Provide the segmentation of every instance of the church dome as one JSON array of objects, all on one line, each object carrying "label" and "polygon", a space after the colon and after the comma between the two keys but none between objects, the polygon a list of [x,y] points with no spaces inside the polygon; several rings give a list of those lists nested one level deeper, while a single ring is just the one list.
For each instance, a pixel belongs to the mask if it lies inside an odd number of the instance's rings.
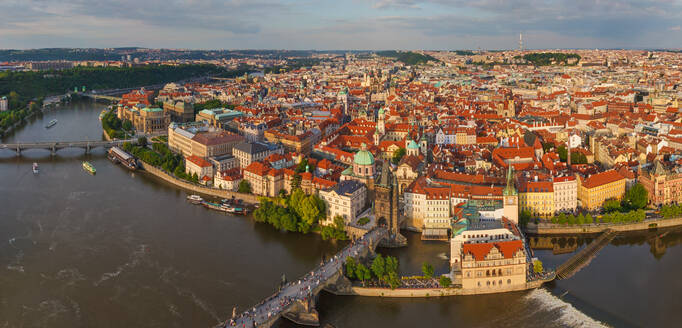
[{"label": "church dome", "polygon": [[363,143],[363,149],[357,152],[354,156],[354,163],[358,165],[373,165],[374,163],[374,158],[372,154],[367,150]]},{"label": "church dome", "polygon": [[410,140],[410,141],[407,146],[407,149],[419,149],[419,147],[415,141],[414,140]]}]

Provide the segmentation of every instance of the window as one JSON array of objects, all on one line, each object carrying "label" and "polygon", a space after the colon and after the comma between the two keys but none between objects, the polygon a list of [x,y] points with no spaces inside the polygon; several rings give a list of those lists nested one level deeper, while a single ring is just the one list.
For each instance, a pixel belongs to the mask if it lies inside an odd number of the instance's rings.
[{"label": "window", "polygon": [[507,281],[507,284],[511,284],[511,280],[509,278]]}]

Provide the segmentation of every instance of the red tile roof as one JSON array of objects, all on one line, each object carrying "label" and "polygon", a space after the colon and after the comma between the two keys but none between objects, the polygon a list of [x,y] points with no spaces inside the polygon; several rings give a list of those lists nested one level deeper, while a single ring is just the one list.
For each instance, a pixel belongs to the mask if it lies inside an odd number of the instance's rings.
[{"label": "red tile roof", "polygon": [[499,248],[498,249],[506,259],[512,258],[516,252],[523,249],[523,244],[521,240],[514,240],[512,241],[504,241],[492,243],[467,243],[463,244],[462,249],[463,254],[472,254],[472,255],[476,261],[480,261],[485,260],[485,258],[489,253],[493,247]]},{"label": "red tile roof", "polygon": [[582,186],[586,188],[592,188],[617,181],[625,178],[616,171],[614,170],[608,170],[610,171],[606,171],[592,175],[587,178],[582,182]]}]

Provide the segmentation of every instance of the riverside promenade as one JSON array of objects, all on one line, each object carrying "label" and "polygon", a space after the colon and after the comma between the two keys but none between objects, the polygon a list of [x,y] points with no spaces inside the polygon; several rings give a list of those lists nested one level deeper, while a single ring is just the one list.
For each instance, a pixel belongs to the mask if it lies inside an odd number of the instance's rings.
[{"label": "riverside promenade", "polygon": [[670,218],[666,219],[662,218],[646,219],[642,222],[624,223],[604,223],[576,225],[565,225],[549,223],[538,223],[540,224],[529,223],[524,230],[526,233],[536,235],[550,235],[599,234],[607,230],[612,230],[618,232],[639,231],[657,228],[664,228],[682,226],[682,217],[677,218]]},{"label": "riverside promenade", "polygon": [[161,179],[175,186],[192,192],[219,198],[229,198],[233,197],[241,200],[247,203],[254,204],[259,204],[259,196],[257,195],[241,193],[233,191],[209,187],[193,183],[177,178],[158,168],[150,164],[138,159],[138,162],[143,169],[149,174]]},{"label": "riverside promenade", "polygon": [[342,267],[346,257],[356,258],[368,254],[369,251],[373,251],[380,241],[388,236],[388,229],[379,227],[371,230],[362,237],[346,246],[332,258],[298,280],[286,284],[278,292],[239,315],[218,326],[219,327],[271,327],[280,317],[284,317],[298,324],[305,325],[319,325],[317,313],[314,309],[314,300],[320,291],[335,283],[339,278],[343,278]]}]

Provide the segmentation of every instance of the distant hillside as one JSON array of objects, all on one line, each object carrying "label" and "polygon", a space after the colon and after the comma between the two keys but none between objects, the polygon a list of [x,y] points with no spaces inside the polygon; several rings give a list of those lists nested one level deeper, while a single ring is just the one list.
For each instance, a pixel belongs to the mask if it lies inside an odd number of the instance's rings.
[{"label": "distant hillside", "polygon": [[310,50],[200,50],[178,49],[152,49],[131,47],[111,48],[106,49],[88,48],[51,48],[19,50],[15,49],[0,50],[0,62],[9,61],[42,61],[55,60],[78,61],[101,61],[105,60],[114,61],[120,60],[130,55],[131,59],[136,58],[140,60],[205,60],[218,59],[245,58],[253,56],[259,56],[272,59],[283,59],[295,57],[309,57],[314,54],[321,53],[332,53],[340,55],[346,52],[340,51],[327,51],[323,52]]},{"label": "distant hillside", "polygon": [[178,66],[154,65],[124,68],[108,67],[80,67],[58,71],[52,71],[0,72],[0,96],[14,92],[16,101],[11,105],[12,109],[24,106],[29,100],[46,96],[65,93],[76,87],[86,86],[87,90],[96,89],[109,89],[134,87],[164,83],[209,75],[232,77],[242,74],[248,70],[229,71],[221,67],[205,64],[207,65],[182,65]]},{"label": "distant hillside", "polygon": [[524,57],[518,56],[513,57],[517,59],[523,58],[526,62],[537,66],[560,65],[573,65],[577,64],[581,60],[581,56],[575,53],[551,53],[548,52],[544,53],[536,53],[526,54],[522,56]]},{"label": "distant hillside", "polygon": [[381,51],[376,53],[378,56],[394,58],[399,61],[407,65],[411,65],[424,64],[430,61],[438,62],[440,61],[431,56],[417,53],[409,51],[404,52],[392,51]]}]

